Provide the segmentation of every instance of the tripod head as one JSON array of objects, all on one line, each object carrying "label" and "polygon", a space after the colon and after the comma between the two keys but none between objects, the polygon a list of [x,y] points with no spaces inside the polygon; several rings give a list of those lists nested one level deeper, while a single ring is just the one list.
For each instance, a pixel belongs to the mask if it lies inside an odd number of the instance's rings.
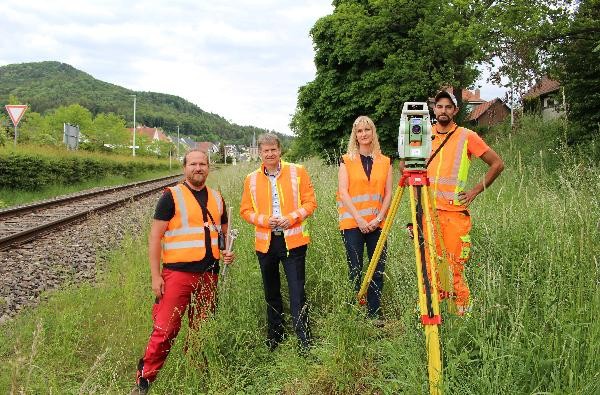
[{"label": "tripod head", "polygon": [[421,170],[426,170],[426,162],[431,153],[431,125],[428,105],[424,102],[405,102],[402,110],[399,128],[398,143],[398,151],[400,159],[404,161],[406,169]]}]

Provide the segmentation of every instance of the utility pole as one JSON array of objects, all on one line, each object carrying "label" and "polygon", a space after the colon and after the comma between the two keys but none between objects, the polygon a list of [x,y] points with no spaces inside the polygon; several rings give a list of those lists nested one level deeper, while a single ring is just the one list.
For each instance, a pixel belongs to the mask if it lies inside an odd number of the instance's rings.
[{"label": "utility pole", "polygon": [[177,127],[177,151],[176,149],[177,155],[177,159],[179,162],[180,155],[179,146],[180,142],[179,131],[179,124]]},{"label": "utility pole", "polygon": [[133,96],[134,100],[133,113],[133,139],[132,156],[136,157],[135,149],[136,151],[136,96],[137,95],[133,94],[129,96]]}]

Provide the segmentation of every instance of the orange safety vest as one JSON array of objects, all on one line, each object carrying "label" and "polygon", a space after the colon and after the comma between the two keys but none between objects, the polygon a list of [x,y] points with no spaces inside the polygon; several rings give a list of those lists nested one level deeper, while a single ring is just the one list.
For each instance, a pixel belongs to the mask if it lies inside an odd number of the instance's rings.
[{"label": "orange safety vest", "polygon": [[[390,158],[382,154],[377,155],[373,161],[373,167],[371,171],[370,179],[368,179],[365,172],[359,154],[355,159],[351,159],[349,155],[345,154],[343,158],[348,175],[348,192],[351,198],[353,204],[363,218],[368,222],[372,220],[381,212],[389,170],[391,165]],[[339,218],[339,230],[357,228],[358,224],[350,212],[342,202],[338,192],[336,196]],[[378,226],[383,229],[384,220]]]},{"label": "orange safety vest", "polygon": [[[458,197],[458,193],[464,190],[467,184],[468,176],[471,160],[468,149],[468,133],[472,131],[462,127],[458,127],[455,132],[428,165],[427,170],[429,180],[435,195],[436,207],[437,209],[449,211],[463,211],[467,209],[464,205],[461,205]],[[442,137],[432,148],[432,153],[444,141],[445,137]]]},{"label": "orange safety vest", "polygon": [[[316,209],[316,200],[308,174],[301,165],[281,161],[281,168],[276,180],[276,185],[279,197],[281,214],[290,220],[291,226],[283,231],[287,250],[310,243],[310,239],[305,219]],[[272,213],[272,207],[271,184],[269,178],[264,172],[264,165],[246,176],[240,213],[247,222],[255,225],[255,250],[260,252],[267,253],[270,243],[272,230],[268,224],[268,220]]]},{"label": "orange safety vest", "polygon": [[168,188],[172,194],[175,206],[175,215],[169,222],[162,239],[162,260],[164,264],[200,261],[206,256],[205,235],[205,226],[209,228],[212,252],[214,259],[220,259],[220,252],[218,246],[218,233],[221,229],[221,217],[223,213],[223,203],[221,195],[215,190],[207,186],[208,195],[207,208],[214,220],[215,224],[210,221],[205,223],[201,207],[191,191],[185,186],[180,184]]}]

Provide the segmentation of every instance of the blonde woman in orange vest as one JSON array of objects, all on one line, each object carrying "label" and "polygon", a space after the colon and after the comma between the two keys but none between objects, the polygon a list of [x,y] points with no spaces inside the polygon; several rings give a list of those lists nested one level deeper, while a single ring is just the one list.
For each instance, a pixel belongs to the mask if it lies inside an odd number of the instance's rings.
[{"label": "blonde woman in orange vest", "polygon": [[208,154],[199,150],[192,150],[185,154],[183,161],[185,180],[181,184],[167,188],[157,204],[149,239],[149,257],[152,282],[152,290],[155,296],[155,303],[152,310],[154,325],[144,356],[139,360],[136,382],[132,394],[145,394],[164,363],[181,326],[182,315],[188,309],[189,328],[198,329],[198,323],[214,311],[217,281],[219,268],[219,259],[222,254],[225,265],[234,261],[234,253],[220,250],[224,248],[219,241],[219,232],[222,236],[227,233],[228,221],[225,204],[219,192],[205,185],[209,172]]},{"label": "blonde woman in orange vest", "polygon": [[261,272],[267,309],[268,331],[266,345],[273,351],[284,339],[283,304],[280,289],[280,278],[279,263],[283,266],[287,280],[292,321],[302,352],[310,346],[311,340],[305,290],[305,262],[307,247],[310,241],[306,220],[317,207],[315,194],[309,175],[303,166],[286,162],[281,160],[281,145],[277,135],[268,132],[258,137],[259,152],[262,162],[261,167],[247,176],[245,180],[240,211],[241,216],[249,223],[255,226],[255,248]]},{"label": "blonde woman in orange vest", "polygon": [[[492,149],[473,131],[457,125],[453,120],[459,110],[455,96],[447,91],[440,91],[435,98],[434,112],[437,122],[433,127],[432,153],[427,164],[427,171],[432,191],[435,195],[435,204],[448,259],[453,273],[453,295],[446,295],[454,298],[459,315],[463,315],[470,309],[470,291],[463,277],[465,265],[470,257],[471,243],[470,235],[471,217],[468,209],[475,197],[489,187],[502,171],[504,167],[503,161],[496,152]],[[472,156],[481,158],[489,167],[483,179],[471,189],[466,189],[469,168]],[[442,253],[439,242],[437,244],[438,254]]]},{"label": "blonde woman in orange vest", "polygon": [[[338,173],[338,184],[337,203],[339,214],[339,225],[346,250],[350,279],[356,292],[359,291],[362,274],[364,248],[366,244],[369,261],[372,256],[383,227],[385,217],[391,202],[392,192],[392,169],[390,158],[381,153],[375,126],[372,120],[366,116],[360,116],[354,122],[349,140],[347,152],[342,158]],[[384,248],[367,292],[367,314],[380,326],[382,316],[380,306],[386,257],[386,248]]]}]

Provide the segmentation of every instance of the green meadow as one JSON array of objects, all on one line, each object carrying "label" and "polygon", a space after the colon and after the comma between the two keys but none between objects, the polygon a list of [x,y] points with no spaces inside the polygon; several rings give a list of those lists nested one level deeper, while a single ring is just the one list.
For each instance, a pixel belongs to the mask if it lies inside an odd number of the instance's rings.
[{"label": "green meadow", "polygon": [[[473,255],[466,272],[474,299],[473,313],[465,319],[449,315],[443,305],[443,323],[440,329],[444,363],[443,388],[446,394],[600,394],[600,188],[599,147],[572,148],[562,144],[563,122],[543,123],[537,118],[524,118],[516,132],[504,127],[483,137],[505,159],[506,169],[492,187],[473,202]],[[312,159],[304,163],[313,179],[319,206],[310,222],[311,241],[307,259],[307,287],[315,346],[307,357],[299,356],[291,327],[288,340],[272,353],[265,347],[266,319],[260,274],[253,246],[253,229],[237,215],[244,175],[254,168],[250,165],[224,167],[210,174],[208,184],[219,188],[234,211],[232,225],[241,231],[235,246],[237,260],[220,283],[217,314],[205,322],[198,332],[188,333],[186,324],[150,393],[161,394],[428,394],[427,367],[423,330],[415,312],[417,289],[413,249],[403,227],[408,220],[408,201],[405,195],[390,236],[383,302],[386,325],[381,330],[366,319],[364,309],[353,302],[336,212],[337,167]],[[144,349],[152,326],[150,311],[153,302],[147,258],[147,226],[145,232],[131,235],[99,263],[104,267],[95,284],[72,285],[49,294],[47,300],[0,327],[0,393],[46,394],[128,393],[133,383],[137,361]],[[152,205],[132,212],[129,221],[151,223]],[[475,183],[487,168],[482,161],[474,161],[470,183]],[[188,352],[182,351],[187,338]]]}]

